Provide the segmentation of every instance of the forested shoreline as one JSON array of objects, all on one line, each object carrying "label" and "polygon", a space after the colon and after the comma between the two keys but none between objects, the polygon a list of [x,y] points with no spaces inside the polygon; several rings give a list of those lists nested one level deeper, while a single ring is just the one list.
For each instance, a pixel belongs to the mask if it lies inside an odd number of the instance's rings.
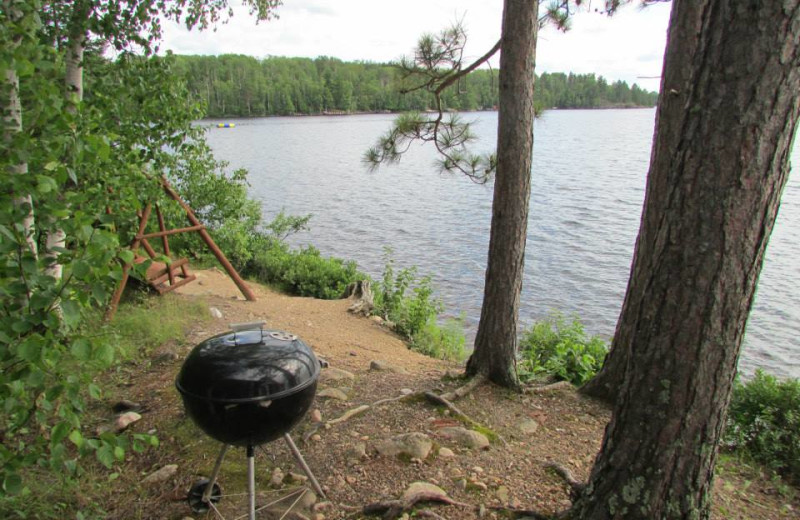
[{"label": "forested shoreline", "polygon": [[[331,57],[304,58],[270,57],[262,59],[241,55],[201,56],[177,55],[174,70],[186,80],[189,90],[205,104],[207,117],[254,117],[278,115],[303,115],[335,113],[422,111],[433,109],[433,97],[423,89],[402,94],[402,89],[411,86],[403,83],[396,68],[390,64],[363,62],[345,62]],[[586,74],[543,73],[536,79],[536,102],[539,108],[618,108],[655,106],[657,93],[646,91],[636,85],[630,86],[624,81],[609,82],[601,76]],[[470,111],[492,109],[498,105],[497,71],[482,69],[474,72],[444,92],[442,100],[446,110]]]}]

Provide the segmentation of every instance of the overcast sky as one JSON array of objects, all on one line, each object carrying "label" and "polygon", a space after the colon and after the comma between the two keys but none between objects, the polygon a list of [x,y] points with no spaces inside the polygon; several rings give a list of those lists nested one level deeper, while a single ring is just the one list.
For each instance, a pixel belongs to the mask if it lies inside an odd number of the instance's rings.
[{"label": "overcast sky", "polygon": [[[462,17],[468,33],[467,58],[475,58],[486,52],[500,36],[502,0],[285,0],[278,10],[279,19],[256,24],[245,9],[237,8],[234,17],[227,24],[217,26],[216,31],[190,32],[176,25],[166,26],[162,49],[181,54],[216,54],[237,53],[256,57],[277,56],[304,57],[331,56],[346,60],[388,62],[410,54],[418,37],[425,32],[436,32]],[[550,28],[540,31],[536,72],[557,72],[596,73],[610,80],[619,79],[658,91],[659,80],[639,77],[660,75],[671,3],[653,5],[644,9],[628,5],[611,18],[595,13],[581,13],[574,17],[571,30],[565,34]],[[491,62],[496,68],[500,58],[496,56]],[[603,0],[594,0],[599,8]],[[230,0],[238,8],[238,0]]]}]

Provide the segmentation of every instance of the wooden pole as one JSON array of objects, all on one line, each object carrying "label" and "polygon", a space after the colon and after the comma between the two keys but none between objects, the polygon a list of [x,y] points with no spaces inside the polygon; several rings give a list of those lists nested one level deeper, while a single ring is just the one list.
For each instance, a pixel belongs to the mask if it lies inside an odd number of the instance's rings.
[{"label": "wooden pole", "polygon": [[[161,233],[167,233],[165,224],[163,216],[158,205],[156,205],[156,211],[159,228]],[[167,235],[165,234],[161,236],[162,240],[162,244],[165,256],[169,258],[170,254],[168,239]],[[174,285],[175,283],[173,272],[171,265],[167,265],[168,273],[168,278],[170,286]]]},{"label": "wooden pole", "polygon": [[[123,267],[123,275],[118,287],[113,296],[105,316],[105,321],[110,321],[113,317],[117,309],[120,300],[128,281],[131,263],[126,263]],[[137,236],[142,234],[146,227],[151,211],[151,205],[148,203],[141,217]],[[131,247],[134,257],[139,246],[140,240],[139,238],[134,238]]]},{"label": "wooden pole", "polygon": [[[215,243],[204,227],[202,229],[198,229],[198,233],[217,259],[227,272],[247,300],[252,301],[256,301],[256,297],[250,288],[246,284],[235,269]],[[180,204],[186,213],[189,221],[195,226],[202,226],[202,224],[197,218],[191,209],[179,196],[171,187],[166,179],[162,178],[161,182],[167,195]]]}]

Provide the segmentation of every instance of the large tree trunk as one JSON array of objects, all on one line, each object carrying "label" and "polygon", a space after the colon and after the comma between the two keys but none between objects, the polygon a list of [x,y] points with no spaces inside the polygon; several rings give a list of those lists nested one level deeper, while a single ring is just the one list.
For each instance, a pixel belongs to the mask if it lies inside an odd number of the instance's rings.
[{"label": "large tree trunk", "polygon": [[717,450],[746,323],[765,251],[789,171],[788,159],[800,112],[800,0],[765,2],[753,0],[674,0],[645,203],[626,301],[614,344],[617,356],[623,356],[624,380],[586,491],[576,504],[574,517],[584,519],[700,519],[709,517],[711,484]]},{"label": "large tree trunk", "polygon": [[517,326],[524,262],[530,192],[534,110],[533,103],[535,54],[537,34],[538,2],[527,0],[505,0],[504,5],[499,83],[499,103],[497,159],[488,260],[485,282],[484,297],[474,351],[467,365],[468,375],[484,375],[497,384],[509,387],[518,387],[516,370]]}]

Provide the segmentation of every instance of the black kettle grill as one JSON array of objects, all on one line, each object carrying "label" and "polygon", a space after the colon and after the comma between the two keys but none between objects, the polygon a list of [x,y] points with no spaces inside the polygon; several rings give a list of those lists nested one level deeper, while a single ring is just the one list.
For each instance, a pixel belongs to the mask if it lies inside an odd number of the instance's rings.
[{"label": "black kettle grill", "polygon": [[210,479],[197,482],[190,491],[188,498],[191,507],[197,513],[203,513],[212,508],[218,513],[214,505],[222,496],[216,480],[225,454],[230,445],[246,447],[248,462],[249,519],[255,519],[254,447],[283,437],[317,493],[324,496],[320,487],[288,433],[305,416],[314,399],[321,365],[310,347],[294,335],[283,331],[263,329],[264,322],[231,325],[232,331],[211,337],[197,345],[186,359],[176,380],[176,386],[182,398],[187,415],[206,433],[223,444]]}]

